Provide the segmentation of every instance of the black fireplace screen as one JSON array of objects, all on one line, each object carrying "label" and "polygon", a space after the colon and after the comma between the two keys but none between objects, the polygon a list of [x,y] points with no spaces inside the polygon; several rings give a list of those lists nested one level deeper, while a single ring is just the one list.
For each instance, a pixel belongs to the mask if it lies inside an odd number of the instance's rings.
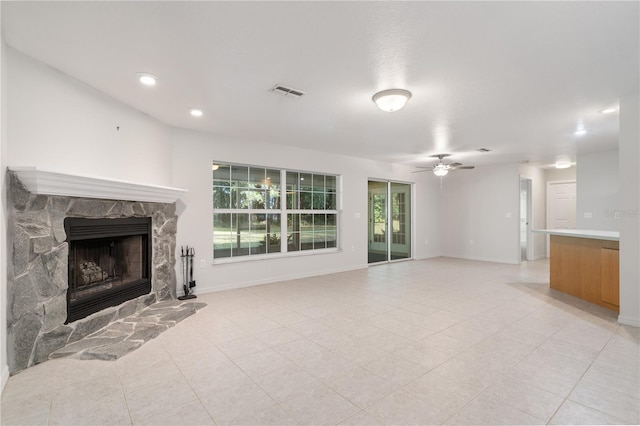
[{"label": "black fireplace screen", "polygon": [[69,254],[68,269],[69,285],[67,294],[68,306],[67,323],[83,318],[93,313],[150,292],[151,288],[150,277],[150,218],[100,219],[66,218],[65,223],[69,245]]}]

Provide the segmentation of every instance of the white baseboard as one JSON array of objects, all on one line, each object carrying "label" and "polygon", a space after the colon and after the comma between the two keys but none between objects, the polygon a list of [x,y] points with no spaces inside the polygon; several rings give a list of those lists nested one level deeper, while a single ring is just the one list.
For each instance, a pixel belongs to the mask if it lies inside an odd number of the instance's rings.
[{"label": "white baseboard", "polygon": [[1,378],[1,383],[0,394],[1,394],[8,380],[9,376],[9,370],[7,365],[4,365],[2,369]]},{"label": "white baseboard", "polygon": [[[321,271],[287,275],[258,280],[248,281],[212,287],[203,286],[199,286],[196,294],[204,294],[249,287],[253,286],[273,283],[278,282],[305,278],[314,277],[363,269],[367,269],[367,264],[362,266],[354,266]],[[180,289],[178,289],[178,293],[180,293]]]},{"label": "white baseboard", "polygon": [[627,316],[619,315],[618,319],[618,323],[625,325],[633,326],[636,327],[640,327],[640,318],[629,317]]},{"label": "white baseboard", "polygon": [[413,260],[425,260],[432,259],[440,257],[443,257],[439,254],[435,254],[437,255],[430,255],[419,257],[414,257]]},{"label": "white baseboard", "polygon": [[502,259],[492,258],[479,257],[471,256],[463,256],[451,254],[442,254],[441,257],[447,257],[451,258],[468,260],[477,261],[497,263],[517,265],[521,263],[519,261],[515,261]]}]

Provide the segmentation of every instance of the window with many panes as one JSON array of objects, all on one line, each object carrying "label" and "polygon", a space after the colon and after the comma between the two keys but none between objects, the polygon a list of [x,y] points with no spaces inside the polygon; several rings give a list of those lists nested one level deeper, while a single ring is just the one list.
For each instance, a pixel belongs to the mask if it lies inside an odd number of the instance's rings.
[{"label": "window with many panes", "polygon": [[336,249],[338,239],[337,176],[324,174],[282,170],[263,167],[213,163],[213,231],[214,259],[234,258],[259,255],[280,254],[313,250]]}]

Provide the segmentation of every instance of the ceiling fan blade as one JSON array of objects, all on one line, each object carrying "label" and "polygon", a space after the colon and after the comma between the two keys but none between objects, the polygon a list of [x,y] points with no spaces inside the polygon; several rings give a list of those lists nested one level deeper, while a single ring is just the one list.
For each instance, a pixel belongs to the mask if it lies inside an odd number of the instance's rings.
[{"label": "ceiling fan blade", "polygon": [[457,167],[462,166],[462,163],[456,162],[449,164],[450,167]]},{"label": "ceiling fan blade", "polygon": [[414,171],[411,173],[419,173],[433,171],[433,169],[423,169],[425,170],[420,170]]},{"label": "ceiling fan blade", "polygon": [[461,167],[456,167],[456,169],[473,169],[476,167],[474,166],[459,166]]}]

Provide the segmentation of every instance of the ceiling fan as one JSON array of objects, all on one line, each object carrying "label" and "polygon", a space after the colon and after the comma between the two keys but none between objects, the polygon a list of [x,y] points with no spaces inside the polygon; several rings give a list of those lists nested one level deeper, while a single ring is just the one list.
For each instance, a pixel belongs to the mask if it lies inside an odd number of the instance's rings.
[{"label": "ceiling fan", "polygon": [[433,158],[438,158],[438,162],[434,166],[426,167],[422,167],[418,166],[418,168],[423,168],[423,170],[416,171],[412,173],[418,173],[428,171],[432,171],[436,176],[441,177],[447,175],[449,171],[461,169],[474,169],[476,166],[463,166],[463,164],[458,162],[450,163],[444,163],[443,159],[450,156],[450,154],[439,154],[435,155],[432,155]]}]

